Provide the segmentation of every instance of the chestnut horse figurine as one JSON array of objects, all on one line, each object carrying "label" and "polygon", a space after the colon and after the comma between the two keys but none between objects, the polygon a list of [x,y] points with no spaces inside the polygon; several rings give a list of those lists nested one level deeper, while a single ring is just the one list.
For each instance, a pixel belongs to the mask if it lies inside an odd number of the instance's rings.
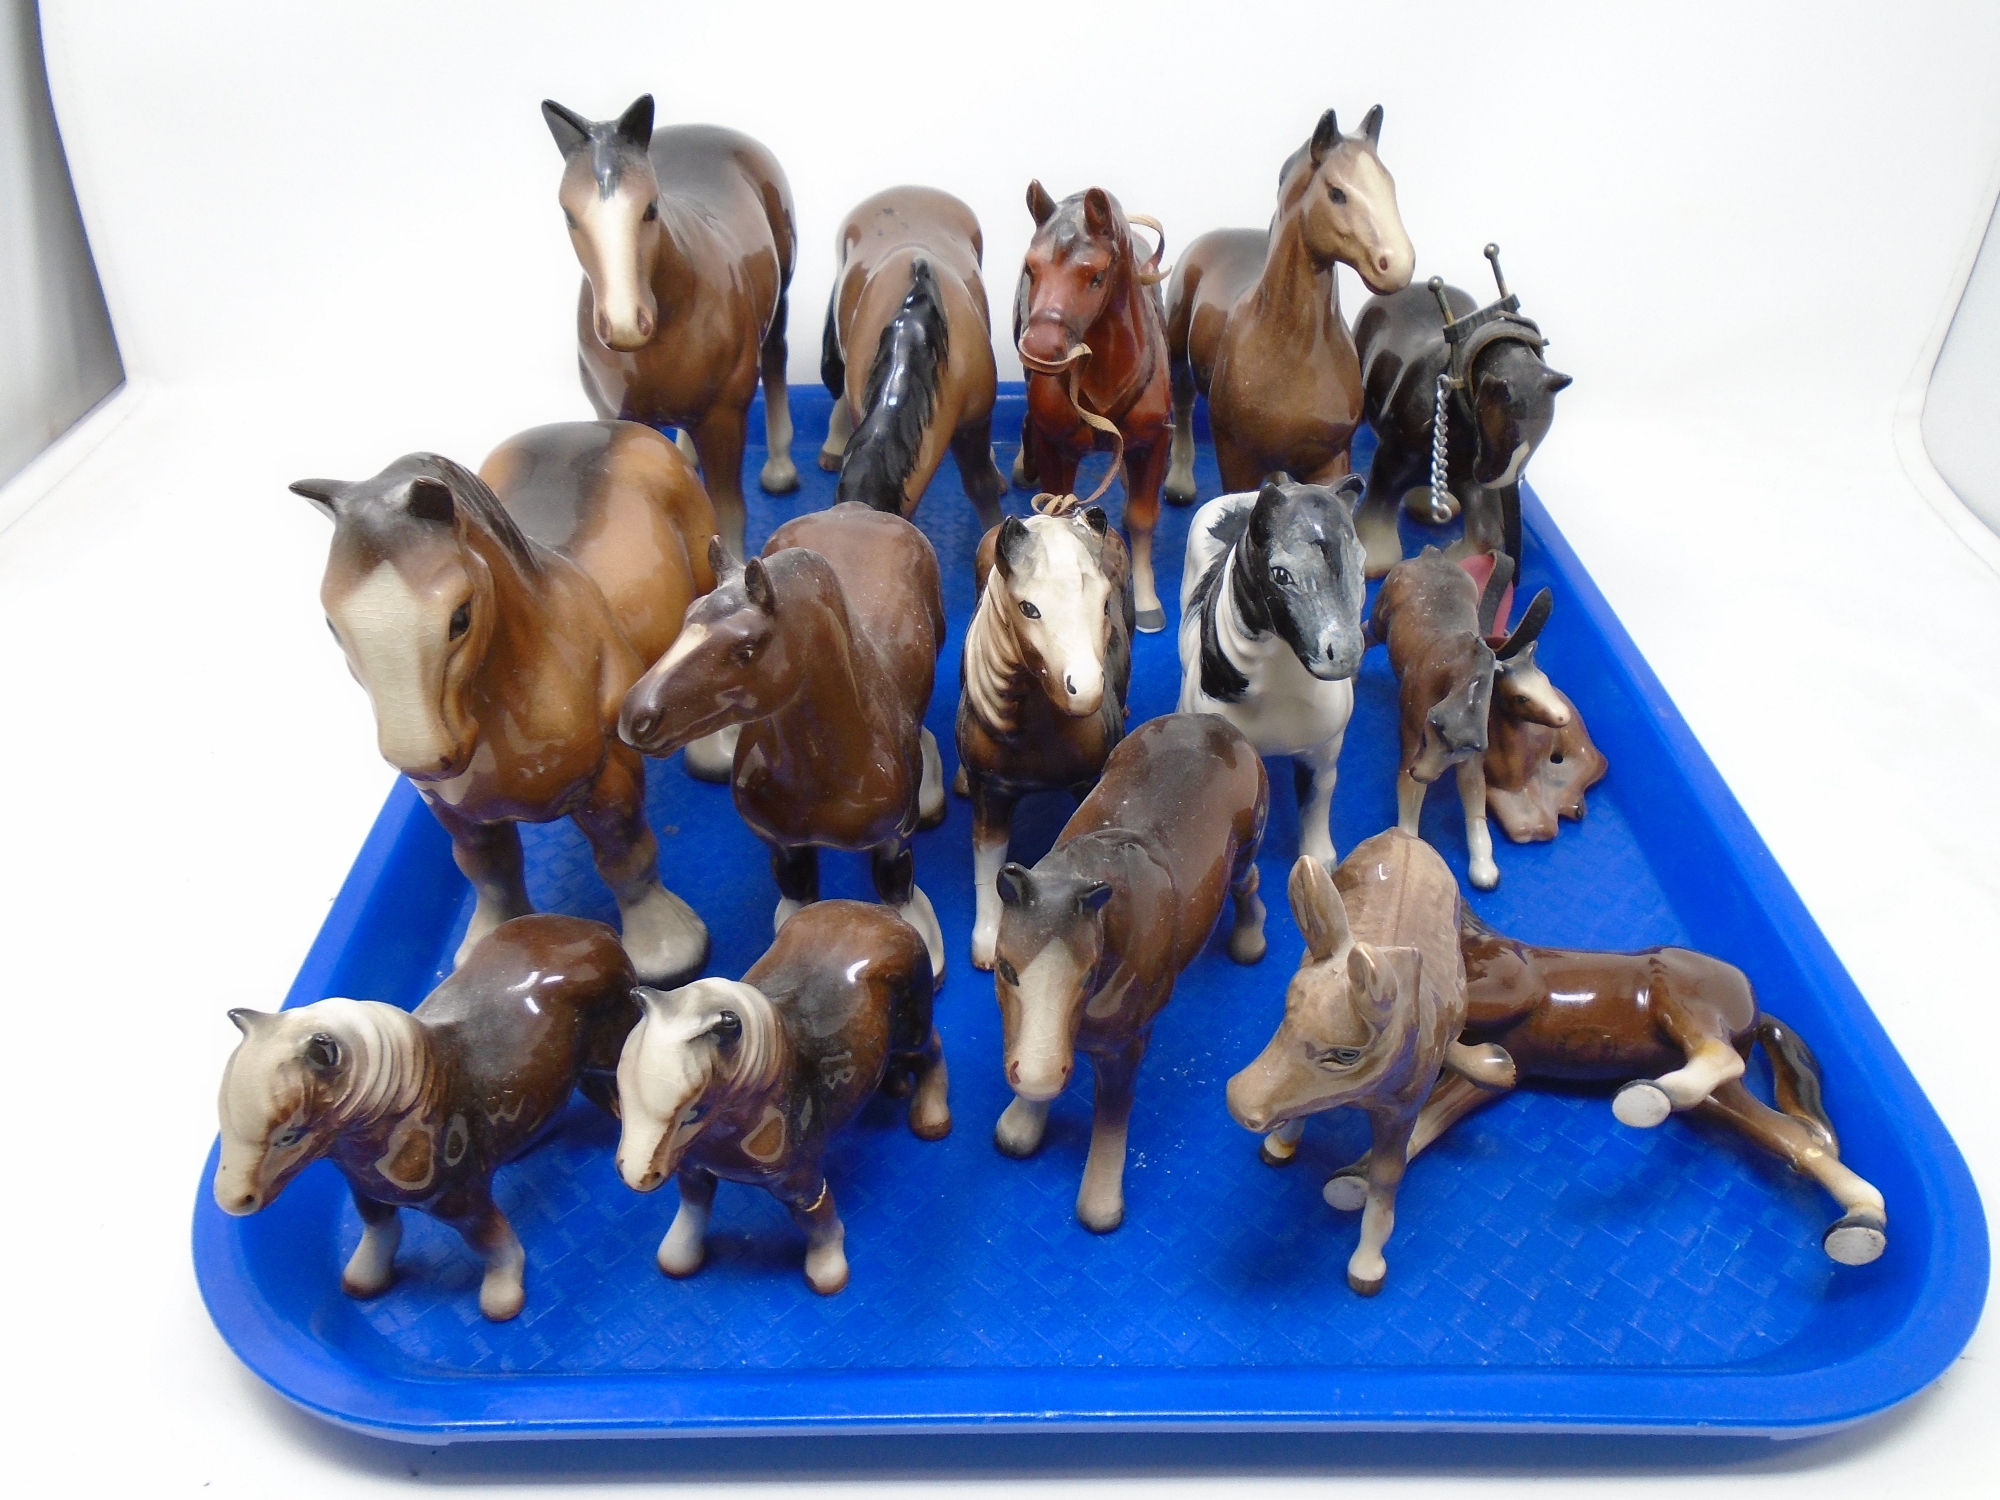
[{"label": "chestnut horse figurine", "polygon": [[[628,744],[657,757],[729,725],[742,725],[734,754],[732,784],[737,810],[770,850],[779,892],[776,927],[818,898],[818,849],[868,851],[877,892],[924,936],[939,984],[945,967],[942,937],[928,897],[915,883],[910,835],[944,817],[942,767],[935,741],[923,724],[945,628],[938,564],[929,539],[903,518],[851,502],[793,519],[774,532],[760,557],[725,573],[715,589],[691,607],[679,641],[630,689],[619,728]],[[718,546],[711,560],[726,570],[730,561]]]},{"label": "chestnut horse figurine", "polygon": [[1094,1122],[1076,1212],[1085,1227],[1100,1234],[1117,1228],[1124,1216],[1123,1174],[1134,1087],[1155,1018],[1171,997],[1178,974],[1201,952],[1232,893],[1236,910],[1227,950],[1238,963],[1256,963],[1266,948],[1255,858],[1269,808],[1266,775],[1254,748],[1228,722],[1211,715],[1174,714],[1142,724],[1111,753],[1098,784],[1064,827],[1053,849],[1032,870],[1010,862],[997,878],[1003,908],[997,941],[996,990],[1003,1019],[1005,1077],[1016,1096],[997,1122],[994,1142],[1005,1155],[1027,1158],[1042,1144],[1050,1102],[1067,1088],[1078,1049],[1089,1055],[1095,1072]]},{"label": "chestnut horse figurine", "polygon": [[716,523],[694,467],[657,431],[628,422],[558,423],[519,434],[494,451],[479,476],[433,453],[407,455],[367,481],[302,480],[290,486],[334,520],[335,532],[320,595],[328,623],[375,709],[381,755],[409,778],[452,839],[455,860],[478,896],[460,957],[505,920],[531,912],[516,824],[572,817],[592,845],[598,869],[618,901],[628,950],[642,979],[664,982],[698,971],[709,944],[701,919],[658,881],[658,844],[644,817],[644,764],[615,734],[620,705],[645,667],[674,644],[688,603],[714,585],[706,545]]},{"label": "chestnut horse figurine", "polygon": [[[1533,946],[1503,936],[1467,912],[1462,933],[1468,1000],[1463,1043],[1484,1055],[1478,1065],[1442,1080],[1424,1108],[1406,1150],[1412,1159],[1462,1118],[1517,1086],[1534,1080],[1622,1082],[1611,1107],[1620,1124],[1652,1128],[1676,1112],[1728,1128],[1824,1187],[1843,1214],[1822,1236],[1826,1255],[1847,1266],[1873,1262],[1887,1246],[1886,1212],[1882,1194],[1841,1162],[1837,1135],[1824,1107],[1818,1059],[1794,1029],[1761,1009],[1744,973],[1709,955],[1670,946],[1615,954]],[[1760,1042],[1771,1065],[1778,1110],[1762,1104],[1742,1082],[1750,1047]],[[1336,1208],[1355,1208],[1372,1162],[1366,1157],[1329,1179],[1324,1195]]]},{"label": "chestnut horse figurine", "polygon": [[1487,749],[1481,761],[1487,809],[1513,843],[1548,841],[1556,838],[1559,817],[1581,822],[1586,812],[1585,793],[1607,773],[1608,762],[1591,738],[1576,707],[1536,663],[1535,652],[1541,624],[1535,613],[1549,598],[1540,593],[1514,635],[1512,654],[1498,660],[1489,716]]},{"label": "chestnut horse figurine", "polygon": [[653,127],[654,99],[646,94],[615,121],[592,122],[550,100],[541,109],[565,161],[558,197],[584,274],[578,309],[579,366],[584,390],[600,415],[680,428],[690,438],[731,553],[743,556],[745,513],[741,474],[747,415],[761,377],[764,386],[767,453],[759,484],[771,494],[798,489],[786,382],[788,291],[796,256],[796,233],[790,188],[774,156],[748,136],[713,125]]},{"label": "chestnut horse figurine", "polygon": [[836,242],[837,266],[823,338],[822,377],[835,402],[819,465],[840,474],[836,501],[854,500],[909,517],[949,449],[956,461],[962,484],[986,529],[1000,523],[999,499],[1008,487],[991,454],[991,422],[996,383],[988,303],[981,275],[983,243],[978,221],[967,204],[936,189],[905,186],[877,193],[848,214]]},{"label": "chestnut horse figurine", "polygon": [[1355,345],[1340,314],[1335,266],[1347,263],[1373,292],[1395,292],[1409,283],[1415,256],[1399,215],[1393,180],[1376,154],[1383,113],[1378,104],[1364,118],[1360,135],[1342,136],[1332,109],[1322,115],[1311,137],[1281,167],[1276,213],[1268,229],[1217,229],[1193,241],[1177,262],[1167,296],[1174,429],[1166,498],[1180,505],[1194,500],[1192,411],[1197,392],[1206,396],[1223,487],[1232,492],[1254,490],[1273,470],[1329,485],[1348,473],[1351,437],[1362,415],[1362,379]]},{"label": "chestnut horse figurine", "polygon": [[1073,493],[1081,459],[1107,441],[1118,451],[1126,488],[1124,524],[1130,544],[1138,632],[1162,631],[1165,620],[1155,581],[1151,549],[1166,462],[1170,399],[1164,319],[1157,288],[1160,246],[1143,262],[1134,244],[1131,223],[1115,198],[1098,187],[1057,202],[1034,180],[1026,198],[1037,228],[1026,254],[1016,305],[1015,338],[1026,373],[1027,412],[1018,478],[1031,476],[1057,497]]},{"label": "chestnut horse figurine", "polygon": [[709,978],[671,992],[640,989],[641,1013],[618,1062],[621,1131],[616,1160],[620,1176],[630,1188],[648,1193],[675,1176],[681,1204],[656,1254],[661,1271],[675,1279],[694,1275],[705,1259],[705,1234],[719,1178],[761,1187],[786,1206],[808,1238],[805,1277],[816,1293],[836,1295],[849,1281],[843,1227],[822,1164],[827,1142],[884,1084],[901,1091],[912,1082],[909,1127],[923,1141],[942,1139],[951,1129],[944,1050],[932,1022],[933,979],[924,939],[908,924],[882,907],[836,899],[805,907],[740,981]]},{"label": "chestnut horse figurine", "polygon": [[213,1188],[219,1207],[236,1216],[266,1207],[306,1165],[329,1156],[347,1181],[363,1224],[362,1236],[342,1275],[342,1289],[355,1298],[378,1297],[394,1283],[400,1207],[416,1208],[456,1229],[487,1265],[478,1302],[487,1319],[510,1320],[523,1307],[525,1251],[491,1193],[494,1170],[526,1149],[565,1106],[576,1085],[607,1110],[614,1108],[613,1071],[635,1016],[636,978],[614,932],[599,923],[547,914],[510,919],[483,938],[455,971],[411,1013],[385,1003],[334,998],[272,1014],[238,1008],[229,1015],[244,1035],[226,1066],[220,1091],[221,1151]]}]

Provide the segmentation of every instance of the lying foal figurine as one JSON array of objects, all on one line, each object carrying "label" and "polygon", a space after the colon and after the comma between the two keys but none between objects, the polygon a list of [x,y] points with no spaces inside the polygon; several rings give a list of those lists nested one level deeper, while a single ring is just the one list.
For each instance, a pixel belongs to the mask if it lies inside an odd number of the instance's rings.
[{"label": "lying foal figurine", "polygon": [[347,1180],[365,1228],[342,1275],[342,1289],[358,1299],[378,1296],[392,1285],[402,1206],[420,1209],[456,1229],[487,1264],[480,1292],[480,1312],[495,1322],[513,1318],[524,1304],[524,1250],[490,1191],[495,1168],[523,1151],[566,1104],[575,1086],[610,1111],[612,1073],[633,1018],[634,972],[616,933],[600,923],[556,915],[529,915],[504,922],[477,943],[458,968],[411,1013],[383,1003],[334,998],[273,1014],[238,1008],[229,1014],[244,1035],[226,1067],[220,1092],[221,1154],[213,1191],[224,1212],[245,1216],[266,1207],[306,1165],[329,1155]]},{"label": "lying foal figurine", "polygon": [[933,985],[927,946],[913,927],[883,906],[832,899],[802,908],[740,982],[709,978],[671,992],[641,990],[642,1014],[625,1045],[617,1074],[623,1124],[616,1159],[621,1178],[636,1191],[651,1192],[676,1174],[682,1202],[656,1256],[662,1272],[677,1279],[695,1274],[705,1259],[704,1237],[719,1177],[760,1186],[786,1205],[808,1238],[805,1278],[819,1294],[838,1294],[849,1280],[842,1225],[821,1162],[828,1141],[886,1081],[899,1089],[914,1077],[909,1128],[922,1140],[938,1140],[950,1131],[946,1065],[931,1018]]},{"label": "lying foal figurine", "polygon": [[1587,811],[1585,793],[1607,773],[1608,761],[1594,743],[1574,703],[1552,683],[1535,661],[1536,639],[1548,612],[1549,595],[1541,592],[1498,658],[1482,769],[1487,809],[1513,843],[1541,842],[1555,839],[1561,818],[1580,822]]}]

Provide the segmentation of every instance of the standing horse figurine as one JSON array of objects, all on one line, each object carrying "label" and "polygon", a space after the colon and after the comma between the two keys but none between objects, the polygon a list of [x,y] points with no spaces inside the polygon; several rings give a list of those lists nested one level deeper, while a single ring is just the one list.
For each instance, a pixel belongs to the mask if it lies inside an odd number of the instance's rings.
[{"label": "standing horse figurine", "polygon": [[1292,756],[1299,815],[1299,850],[1332,867],[1336,858],[1329,823],[1338,759],[1353,706],[1353,679],[1364,655],[1362,554],[1347,509],[1360,484],[1350,477],[1333,489],[1274,478],[1254,494],[1226,495],[1208,503],[1194,516],[1186,548],[1179,635],[1182,678],[1179,711],[1217,713],[1241,730],[1262,756]]},{"label": "standing horse figurine", "polygon": [[335,998],[275,1013],[238,1009],[229,1015],[244,1036],[226,1066],[220,1091],[221,1151],[213,1188],[219,1207],[231,1215],[251,1215],[271,1203],[306,1165],[329,1156],[347,1181],[363,1224],[362,1238],[342,1274],[342,1289],[356,1299],[380,1296],[394,1283],[400,1207],[416,1208],[456,1229],[486,1264],[478,1305],[489,1320],[510,1320],[523,1307],[525,1251],[491,1193],[494,1170],[526,1149],[565,1106],[576,1086],[606,1110],[614,1109],[613,1073],[635,1016],[636,978],[614,932],[597,922],[537,914],[505,922],[479,942],[459,967],[411,1013],[385,1003]]},{"label": "standing horse figurine", "polygon": [[646,94],[615,121],[592,122],[550,100],[541,109],[566,162],[558,195],[584,275],[578,310],[579,367],[585,391],[600,415],[680,428],[696,456],[732,555],[743,556],[745,512],[741,473],[747,415],[762,374],[768,456],[758,482],[770,494],[798,489],[786,382],[788,289],[796,258],[796,230],[789,186],[775,158],[752,138],[718,126],[682,125],[653,130],[654,100]]},{"label": "standing horse figurine", "polygon": [[981,275],[983,243],[977,218],[961,200],[934,189],[905,186],[875,194],[849,213],[836,241],[837,265],[823,338],[822,377],[834,400],[820,467],[840,473],[836,501],[854,500],[909,517],[949,449],[984,529],[1000,523],[999,499],[1008,487],[991,454],[991,419],[997,384],[988,303]]},{"label": "standing horse figurine", "polygon": [[1381,576],[1403,556],[1396,522],[1398,502],[1417,520],[1441,525],[1463,510],[1466,535],[1453,554],[1498,551],[1521,561],[1519,487],[1528,461],[1552,426],[1554,398],[1572,379],[1546,365],[1543,354],[1546,341],[1535,323],[1521,315],[1500,271],[1497,245],[1486,245],[1500,299],[1480,310],[1469,295],[1438,280],[1369,300],[1354,326],[1364,389],[1364,415],[1379,440],[1356,525],[1368,554],[1370,577]]},{"label": "standing horse figurine", "polygon": [[1376,153],[1383,113],[1378,104],[1367,113],[1359,135],[1342,136],[1333,110],[1325,111],[1309,139],[1281,167],[1276,213],[1268,230],[1220,229],[1197,238],[1178,260],[1168,292],[1168,337],[1172,375],[1173,435],[1167,499],[1185,505],[1196,497],[1192,411],[1197,393],[1206,396],[1224,490],[1253,491],[1274,470],[1326,485],[1348,474],[1350,441],[1362,414],[1362,379],[1355,345],[1340,314],[1335,266],[1349,264],[1373,292],[1394,292],[1409,284],[1415,255],[1400,218],[1392,179]]},{"label": "standing horse figurine", "polygon": [[1008,519],[982,539],[975,564],[981,592],[965,637],[955,740],[974,815],[973,845],[976,909],[971,962],[982,971],[992,969],[1001,911],[996,879],[1006,861],[1013,808],[1025,794],[1062,789],[1086,796],[1124,732],[1133,608],[1126,552],[1099,507],[1081,511]]},{"label": "standing horse figurine", "polygon": [[1037,228],[1027,252],[1016,304],[1015,338],[1026,373],[1027,416],[1017,477],[1032,476],[1057,497],[1074,493],[1078,468],[1085,455],[1108,443],[1126,484],[1124,527],[1130,542],[1138,632],[1164,630],[1165,618],[1155,581],[1151,547],[1166,464],[1170,397],[1163,313],[1157,288],[1164,238],[1144,262],[1135,247],[1130,220],[1114,197],[1097,187],[1057,202],[1034,180],[1026,198]]},{"label": "standing horse figurine", "polygon": [[[938,563],[928,538],[903,518],[851,502],[791,520],[771,535],[762,556],[724,574],[714,591],[691,607],[679,641],[633,686],[624,704],[619,731],[630,745],[658,757],[728,725],[742,725],[733,758],[732,787],[738,812],[770,849],[779,893],[775,927],[817,898],[820,847],[869,852],[877,894],[923,934],[938,983],[946,971],[942,938],[930,901],[915,883],[911,834],[943,820],[945,792],[938,746],[923,725],[945,629]],[[711,560],[727,570],[728,558],[717,547]]]},{"label": "standing horse figurine", "polygon": [[531,912],[517,824],[571,817],[590,842],[599,872],[618,901],[628,951],[641,978],[664,983],[699,969],[709,942],[701,919],[658,881],[658,844],[644,817],[645,764],[615,733],[624,696],[645,668],[677,640],[685,608],[715,582],[705,549],[715,517],[692,465],[658,433],[635,423],[561,423],[524,432],[495,449],[479,476],[436,454],[410,454],[365,481],[302,480],[291,486],[336,523],[321,595],[329,626],[374,706],[381,755],[410,779],[452,839],[454,858],[478,896],[459,958],[505,920]]}]

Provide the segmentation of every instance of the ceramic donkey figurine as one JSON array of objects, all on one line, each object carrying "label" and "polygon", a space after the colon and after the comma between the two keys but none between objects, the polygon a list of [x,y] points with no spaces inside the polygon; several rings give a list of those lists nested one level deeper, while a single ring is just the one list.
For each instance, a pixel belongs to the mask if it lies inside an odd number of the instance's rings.
[{"label": "ceramic donkey figurine", "polygon": [[419,1209],[456,1229],[486,1264],[478,1304],[489,1320],[509,1320],[523,1307],[525,1252],[491,1192],[495,1168],[523,1151],[564,1107],[577,1084],[606,1110],[614,1108],[613,1071],[635,1015],[636,977],[615,933],[598,922],[535,914],[500,924],[412,1013],[380,1002],[335,998],[272,1014],[238,1008],[229,1015],[244,1035],[226,1066],[220,1091],[221,1147],[213,1194],[230,1215],[253,1214],[271,1203],[306,1165],[329,1156],[347,1181],[363,1223],[362,1239],[343,1270],[342,1289],[358,1299],[378,1296],[392,1285],[402,1207]]},{"label": "ceramic donkey figurine", "polygon": [[1176,714],[1149,721],[1113,750],[1099,782],[1062,831],[1052,851],[1031,870],[1010,862],[997,881],[1003,904],[995,961],[996,989],[1003,1020],[1005,1078],[1016,1097],[998,1120],[994,1142],[1005,1155],[1026,1158],[1042,1144],[1050,1103],[1067,1087],[1079,1049],[1092,1059],[1096,1083],[1092,1137],[1077,1202],[1077,1217],[1100,1234],[1117,1228],[1124,1216],[1123,1174],[1134,1087],[1155,1018],[1171,997],[1178,974],[1202,951],[1230,895],[1236,903],[1228,951],[1237,963],[1256,963],[1266,949],[1255,859],[1269,806],[1263,762],[1240,732],[1216,716]]},{"label": "ceramic donkey figurine", "polygon": [[1456,883],[1442,860],[1422,841],[1393,828],[1359,844],[1330,876],[1320,861],[1301,855],[1288,882],[1291,906],[1308,948],[1286,992],[1284,1020],[1259,1056],[1228,1082],[1226,1097],[1231,1117],[1248,1130],[1271,1133],[1261,1152],[1268,1162],[1290,1158],[1307,1116],[1344,1105],[1367,1112],[1375,1145],[1366,1180],[1366,1210],[1357,1247],[1347,1263],[1348,1285],[1364,1297],[1379,1293],[1388,1272],[1383,1251],[1393,1229],[1396,1196],[1406,1161],[1404,1149],[1442,1069],[1484,1066],[1485,1056],[1456,1042],[1465,1018],[1465,971],[1458,946],[1461,904]]},{"label": "ceramic donkey figurine", "polygon": [[924,940],[909,924],[881,906],[834,899],[806,907],[784,925],[775,942],[740,981],[707,978],[671,993],[640,989],[641,1015],[625,1044],[617,1074],[622,1123],[616,1167],[629,1188],[648,1193],[676,1176],[681,1204],[656,1256],[662,1272],[678,1279],[699,1271],[705,1257],[705,1233],[719,1178],[761,1186],[786,1206],[809,1239],[804,1274],[815,1292],[837,1294],[849,1280],[842,1225],[821,1163],[829,1138],[855,1115],[878,1088],[912,1084],[909,1127],[922,1140],[938,1140],[951,1130],[943,1046],[932,1024],[933,977]]},{"label": "ceramic donkey figurine", "polygon": [[1180,712],[1215,712],[1234,724],[1263,756],[1292,756],[1299,809],[1299,850],[1332,866],[1335,856],[1329,823],[1338,759],[1353,706],[1353,682],[1365,649],[1360,619],[1364,596],[1363,558],[1347,508],[1361,487],[1352,476],[1333,489],[1279,478],[1267,481],[1258,492],[1223,496],[1204,505],[1193,520],[1186,549],[1179,633],[1181,672]]},{"label": "ceramic donkey figurine", "polygon": [[975,899],[972,963],[981,970],[992,969],[1001,908],[996,879],[1006,860],[1013,809],[1025,794],[1055,789],[1086,795],[1124,731],[1134,605],[1125,546],[1099,507],[1076,513],[1010,518],[983,537],[974,566],[981,592],[965,637],[956,736],[965,793],[972,799]]},{"label": "ceramic donkey figurine", "polygon": [[1594,743],[1575,705],[1536,663],[1537,638],[1549,612],[1550,597],[1546,589],[1537,595],[1520,624],[1499,650],[1489,717],[1487,749],[1481,762],[1487,808],[1513,843],[1548,841],[1556,838],[1559,817],[1579,822],[1586,814],[1585,792],[1606,774],[1609,763]]}]

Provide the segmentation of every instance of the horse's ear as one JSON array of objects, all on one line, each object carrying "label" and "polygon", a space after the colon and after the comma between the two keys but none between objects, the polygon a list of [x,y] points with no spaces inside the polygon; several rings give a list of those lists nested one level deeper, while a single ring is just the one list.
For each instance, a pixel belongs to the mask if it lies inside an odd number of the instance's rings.
[{"label": "horse's ear", "polygon": [[301,1058],[308,1066],[319,1072],[331,1072],[339,1066],[342,1056],[342,1050],[337,1040],[330,1033],[316,1032],[309,1037],[301,1051]]},{"label": "horse's ear", "polygon": [[336,518],[336,501],[347,487],[345,482],[322,479],[301,479],[288,486],[289,491],[305,498],[330,519]]},{"label": "horse's ear", "polygon": [[1319,961],[1331,959],[1351,944],[1352,938],[1344,903],[1323,863],[1310,855],[1300,855],[1289,876],[1287,890],[1294,918],[1306,940],[1310,958]]},{"label": "horse's ear", "polygon": [[1379,103],[1370,108],[1363,120],[1361,134],[1365,136],[1372,148],[1379,144],[1379,137],[1384,115],[1383,108]]},{"label": "horse's ear", "polygon": [[728,577],[732,577],[742,571],[742,566],[729,551],[720,535],[711,535],[708,546],[708,559],[711,570],[718,582]]},{"label": "horse's ear", "polygon": [[1092,506],[1083,511],[1083,519],[1088,527],[1101,539],[1108,534],[1108,517],[1102,506]]},{"label": "horse's ear", "polygon": [[406,510],[413,518],[442,526],[454,525],[457,503],[448,483],[429,476],[419,476],[411,481],[406,498]]},{"label": "horse's ear", "polygon": [[1316,125],[1309,142],[1310,158],[1316,167],[1341,137],[1335,111],[1329,108],[1322,115]]},{"label": "horse's ear", "polygon": [[1573,382],[1573,376],[1551,369],[1546,369],[1543,378],[1545,389],[1552,395],[1565,389]]},{"label": "horse's ear", "polygon": [[1084,204],[1086,226],[1092,234],[1100,237],[1109,235],[1114,228],[1109,195],[1101,188],[1093,187],[1085,193]]},{"label": "horse's ear", "polygon": [[553,100],[545,99],[541,106],[543,116],[560,150],[566,157],[588,142],[590,122]]},{"label": "horse's ear", "polygon": [[1023,520],[1016,516],[1008,516],[1002,523],[996,541],[995,562],[1002,576],[1011,580],[1015,567],[1025,558],[1026,550],[1031,543],[1031,533]]},{"label": "horse's ear", "polygon": [[1027,207],[1038,227],[1047,223],[1056,211],[1056,203],[1037,178],[1029,183],[1026,196]]},{"label": "horse's ear", "polygon": [[643,151],[649,148],[653,134],[654,100],[652,95],[644,94],[634,101],[617,121],[616,132],[623,140]]},{"label": "horse's ear", "polygon": [[1480,597],[1478,607],[1478,628],[1482,638],[1492,633],[1500,605],[1515,571],[1514,559],[1504,552],[1496,551],[1487,554],[1492,560],[1492,568]]},{"label": "horse's ear", "polygon": [[228,1019],[246,1036],[253,1034],[259,1024],[272,1018],[272,1014],[248,1008],[234,1008],[228,1011]]},{"label": "horse's ear", "polygon": [[1378,947],[1358,941],[1350,951],[1347,966],[1351,1004],[1379,1027],[1390,1018],[1407,985],[1412,994],[1421,973],[1421,952],[1413,947]]},{"label": "horse's ear", "polygon": [[1108,882],[1100,879],[1091,882],[1079,890],[1076,897],[1078,908],[1084,911],[1099,911],[1109,902],[1113,893],[1112,888]]},{"label": "horse's ear", "polygon": [[996,890],[1004,905],[1017,906],[1027,904],[1032,898],[1032,871],[1017,862],[1007,862],[998,873],[996,880]]},{"label": "horse's ear", "polygon": [[751,557],[743,566],[743,580],[746,594],[751,604],[766,614],[775,614],[776,599],[773,585],[763,559],[759,557]]},{"label": "horse's ear", "polygon": [[1365,481],[1357,474],[1350,473],[1338,482],[1333,491],[1336,497],[1340,499],[1351,514],[1365,493]]}]

